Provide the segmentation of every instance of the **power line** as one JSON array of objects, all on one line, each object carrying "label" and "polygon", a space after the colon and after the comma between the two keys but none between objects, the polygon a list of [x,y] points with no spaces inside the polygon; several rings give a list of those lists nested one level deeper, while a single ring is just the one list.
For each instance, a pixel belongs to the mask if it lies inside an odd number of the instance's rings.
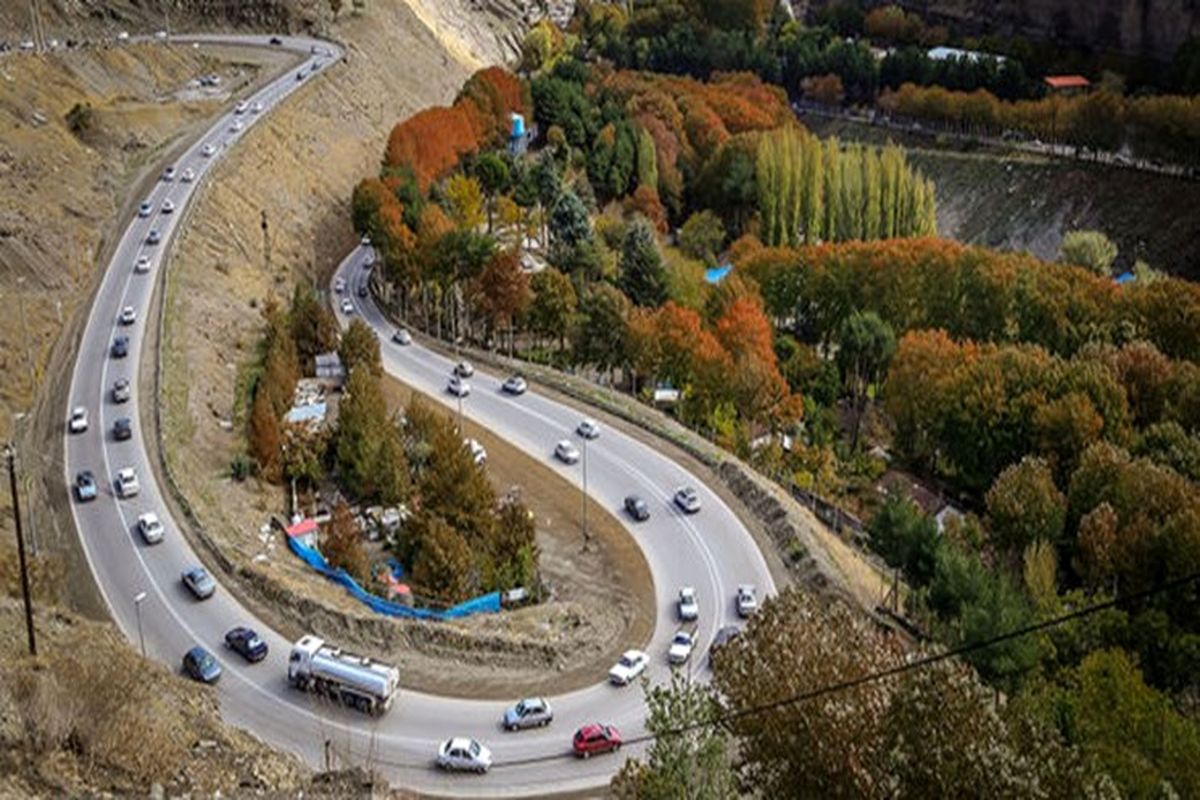
[{"label": "power line", "polygon": [[[1000,634],[991,638],[970,643],[888,668],[843,681],[819,687],[768,703],[722,714],[712,719],[677,727],[659,734],[649,733],[623,740],[622,745],[638,744],[652,741],[660,737],[677,736],[697,730],[723,725],[831,694],[840,692],[923,668],[1008,641],[1050,629],[1100,612],[1146,599],[1155,595],[1175,590],[1200,580],[1200,572],[1195,572],[1181,578],[1154,586],[1149,589],[1081,608],[1059,616]],[[493,768],[519,767],[571,757],[573,753],[566,752],[510,760],[494,764]]]}]

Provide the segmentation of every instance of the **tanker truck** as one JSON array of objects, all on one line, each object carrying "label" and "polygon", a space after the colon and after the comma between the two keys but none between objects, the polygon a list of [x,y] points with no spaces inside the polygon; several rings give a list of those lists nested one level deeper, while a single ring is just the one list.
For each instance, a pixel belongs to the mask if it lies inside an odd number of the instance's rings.
[{"label": "tanker truck", "polygon": [[294,644],[289,658],[288,671],[289,684],[299,689],[324,695],[369,714],[380,715],[389,708],[398,690],[399,671],[396,667],[383,664],[366,657],[355,655],[331,646],[317,636],[305,635]]}]

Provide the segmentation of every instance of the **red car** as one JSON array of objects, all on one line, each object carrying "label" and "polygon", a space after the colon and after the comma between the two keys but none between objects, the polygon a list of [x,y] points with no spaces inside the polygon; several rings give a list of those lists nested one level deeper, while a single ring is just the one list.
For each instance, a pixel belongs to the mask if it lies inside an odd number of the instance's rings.
[{"label": "red car", "polygon": [[617,729],[611,726],[594,723],[582,727],[576,732],[573,742],[573,748],[576,755],[585,758],[596,753],[605,753],[619,750],[622,742],[621,737]]}]

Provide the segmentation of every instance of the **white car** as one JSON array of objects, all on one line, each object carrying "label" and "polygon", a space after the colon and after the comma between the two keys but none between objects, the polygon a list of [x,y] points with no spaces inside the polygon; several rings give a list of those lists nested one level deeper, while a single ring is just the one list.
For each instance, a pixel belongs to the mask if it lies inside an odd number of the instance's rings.
[{"label": "white car", "polygon": [[128,41],[130,37],[128,31],[122,31],[117,34],[116,40],[122,42]]},{"label": "white car", "polygon": [[647,654],[638,650],[629,650],[622,654],[619,660],[609,671],[609,679],[611,683],[620,686],[627,685],[638,678],[645,671],[649,660]]},{"label": "white car", "polygon": [[166,30],[159,30],[155,32],[155,38],[159,40],[165,40],[169,37]]},{"label": "white car", "polygon": [[455,737],[443,742],[439,748],[437,756],[437,765],[443,769],[453,771],[468,771],[482,774],[487,772],[492,764],[492,754],[486,747],[473,739],[462,737]]},{"label": "white car", "polygon": [[245,113],[248,109],[248,105],[246,101],[239,101],[236,105],[233,112],[237,115],[241,115]]},{"label": "white car", "polygon": [[340,278],[335,279],[334,285],[334,289],[335,293],[341,294],[345,291],[346,287],[346,282],[344,278],[338,277]]},{"label": "white car", "polygon": [[77,407],[72,410],[69,420],[69,431],[72,433],[81,433],[87,431],[89,425],[87,408],[81,407]]},{"label": "white car", "polygon": [[206,143],[202,148],[201,152],[204,157],[212,157],[216,152],[216,146],[210,143]]},{"label": "white car", "polygon": [[691,655],[695,644],[695,638],[693,634],[687,631],[681,630],[676,632],[669,647],[668,654],[668,662],[672,665],[681,665],[687,662]]},{"label": "white car", "polygon": [[348,298],[344,298],[341,302],[340,307],[343,314],[350,315],[354,313],[354,307],[352,301]]},{"label": "white car", "polygon": [[589,418],[581,421],[576,429],[576,433],[586,439],[593,440],[599,437],[600,433],[600,427],[595,421]]},{"label": "white car", "polygon": [[694,621],[698,619],[699,609],[694,587],[686,586],[679,589],[678,610],[678,616],[681,621]]},{"label": "white car", "polygon": [[176,168],[173,166],[167,166],[162,174],[162,180],[168,182],[174,180],[176,176]]},{"label": "white car", "polygon": [[146,238],[146,243],[149,245],[156,245],[160,243],[162,238],[158,229],[151,229]]},{"label": "white car", "polygon": [[396,330],[392,337],[392,341],[397,344],[404,346],[411,345],[413,340],[409,331],[401,328]]},{"label": "white car", "polygon": [[574,464],[578,462],[580,458],[580,451],[569,440],[560,440],[556,446],[554,452],[556,458],[566,464]]},{"label": "white car", "polygon": [[195,178],[195,172],[190,168],[185,168],[181,174],[180,179],[183,183],[188,183],[192,182]]},{"label": "white car", "polygon": [[164,199],[160,209],[160,212],[164,214],[170,214],[174,212],[175,206],[173,202],[169,199]]},{"label": "white car", "polygon": [[139,218],[144,218],[148,217],[152,214],[153,208],[151,201],[144,201],[139,205],[138,214]]},{"label": "white car", "polygon": [[264,110],[264,106],[261,102],[255,101],[251,107],[251,112],[256,114],[260,113]]},{"label": "white car", "polygon": [[477,466],[481,466],[487,462],[487,454],[486,450],[478,440],[471,438],[464,439],[464,445],[469,451],[473,461]]},{"label": "white car", "polygon": [[755,614],[758,610],[758,604],[755,587],[751,585],[739,585],[736,595],[736,604],[737,612],[740,617],[747,618]]},{"label": "white car", "polygon": [[118,320],[120,325],[132,325],[136,320],[136,310],[131,306],[125,306],[120,313]]},{"label": "white car", "polygon": [[450,393],[458,397],[465,397],[469,395],[471,390],[469,383],[456,375],[452,375],[449,380],[447,388]]},{"label": "white car", "polygon": [[115,483],[116,490],[118,497],[124,499],[136,496],[140,490],[140,485],[135,470],[131,467],[125,467],[118,471]]},{"label": "white car", "polygon": [[673,498],[675,504],[679,509],[688,514],[694,514],[700,511],[701,506],[701,502],[698,494],[693,487],[688,486],[679,488]]},{"label": "white car", "polygon": [[475,371],[473,366],[470,362],[464,361],[460,361],[455,366],[453,371],[455,375],[464,378],[468,378],[472,376]]},{"label": "white car", "polygon": [[137,522],[137,527],[140,534],[146,544],[156,544],[162,541],[164,534],[164,528],[160,520],[155,513],[149,512],[139,516]]},{"label": "white car", "polygon": [[140,255],[135,262],[135,273],[146,273],[150,271],[150,257],[146,255]]},{"label": "white car", "polygon": [[544,698],[537,697],[523,699],[505,711],[503,719],[504,728],[510,732],[533,727],[543,727],[551,723],[553,719],[553,711],[549,703]]},{"label": "white car", "polygon": [[230,127],[230,131],[234,133],[240,133],[244,129],[244,125],[241,120],[235,120]]},{"label": "white car", "polygon": [[371,239],[369,234],[364,234],[361,238],[360,242],[361,246],[367,247],[371,245]]}]

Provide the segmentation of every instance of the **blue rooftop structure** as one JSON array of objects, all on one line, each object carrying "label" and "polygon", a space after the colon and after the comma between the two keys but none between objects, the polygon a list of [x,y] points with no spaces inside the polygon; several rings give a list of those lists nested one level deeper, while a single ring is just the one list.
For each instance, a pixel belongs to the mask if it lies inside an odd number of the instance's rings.
[{"label": "blue rooftop structure", "polygon": [[1127,271],[1113,279],[1117,285],[1122,285],[1136,281],[1136,276],[1132,271]]},{"label": "blue rooftop structure", "polygon": [[707,269],[705,273],[705,279],[707,283],[715,285],[721,282],[734,268],[732,264],[727,264],[718,267]]}]

